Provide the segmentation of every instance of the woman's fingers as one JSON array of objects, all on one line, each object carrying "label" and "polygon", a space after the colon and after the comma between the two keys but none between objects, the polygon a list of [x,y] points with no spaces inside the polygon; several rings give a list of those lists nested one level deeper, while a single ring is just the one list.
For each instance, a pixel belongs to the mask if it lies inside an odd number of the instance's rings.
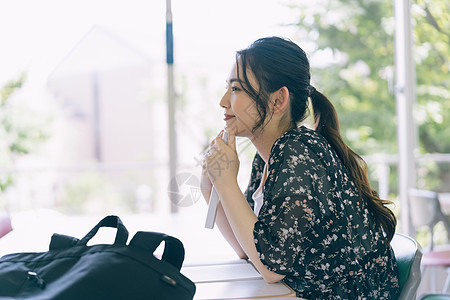
[{"label": "woman's fingers", "polygon": [[201,191],[206,201],[210,200],[209,199],[212,187],[212,183],[207,172],[206,159],[204,159],[202,165],[201,180],[200,185]]},{"label": "woman's fingers", "polygon": [[234,129],[230,128],[231,129],[227,129],[228,135],[228,144],[232,150],[233,149],[236,153],[236,138],[235,134]]}]

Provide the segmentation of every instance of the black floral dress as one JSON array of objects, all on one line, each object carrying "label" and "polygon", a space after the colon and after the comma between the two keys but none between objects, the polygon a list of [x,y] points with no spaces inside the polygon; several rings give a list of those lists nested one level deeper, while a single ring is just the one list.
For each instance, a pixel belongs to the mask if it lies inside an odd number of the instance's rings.
[{"label": "black floral dress", "polygon": [[[284,133],[273,145],[268,163],[268,176],[264,186],[263,204],[259,213],[254,229],[255,244],[261,260],[271,270],[277,273],[286,275],[284,282],[295,290],[298,297],[310,299],[397,299],[399,291],[396,262],[391,247],[386,244],[381,227],[375,220],[342,163],[326,140],[314,131],[302,126]],[[252,195],[259,185],[265,163],[257,153],[253,162],[251,178],[246,194],[247,201],[253,207]]]}]

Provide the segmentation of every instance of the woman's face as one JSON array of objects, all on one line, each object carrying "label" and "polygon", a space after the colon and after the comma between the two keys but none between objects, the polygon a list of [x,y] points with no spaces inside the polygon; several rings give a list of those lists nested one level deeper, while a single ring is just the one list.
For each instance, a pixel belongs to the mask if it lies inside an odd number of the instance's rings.
[{"label": "woman's face", "polygon": [[[244,81],[237,77],[237,66],[235,62],[226,83],[226,91],[220,102],[220,106],[224,109],[224,120],[226,123],[226,127],[234,129],[236,136],[250,137],[253,135],[252,130],[258,121],[260,117],[257,110],[255,102],[243,89]],[[259,89],[254,75],[251,71],[247,71],[249,81],[255,90]],[[242,69],[240,69],[238,74],[242,77]]]}]

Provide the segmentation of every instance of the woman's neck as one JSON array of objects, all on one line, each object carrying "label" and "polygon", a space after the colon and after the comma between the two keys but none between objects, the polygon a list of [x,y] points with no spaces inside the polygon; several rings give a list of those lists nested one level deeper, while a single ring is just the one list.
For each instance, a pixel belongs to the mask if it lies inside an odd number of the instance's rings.
[{"label": "woman's neck", "polygon": [[267,163],[269,159],[272,147],[276,140],[284,133],[293,128],[289,128],[281,130],[279,128],[275,128],[271,129],[272,128],[265,127],[263,130],[255,134],[252,138],[252,142],[262,159]]}]

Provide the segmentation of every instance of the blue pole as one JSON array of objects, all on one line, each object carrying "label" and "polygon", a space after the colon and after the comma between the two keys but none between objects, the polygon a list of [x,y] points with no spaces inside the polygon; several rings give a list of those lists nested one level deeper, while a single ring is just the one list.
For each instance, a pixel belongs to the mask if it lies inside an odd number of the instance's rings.
[{"label": "blue pole", "polygon": [[167,0],[168,5],[167,3],[166,23],[166,60],[168,65],[173,65],[173,31],[172,18],[172,14],[170,4],[170,0]]},{"label": "blue pole", "polygon": [[174,89],[173,50],[173,30],[172,23],[171,0],[166,0],[166,58],[168,69],[168,99],[169,143],[169,185],[169,195],[171,203],[171,212],[175,214],[178,210],[177,202],[179,202],[178,187],[175,180],[177,171],[177,154],[175,117],[175,93]]}]

